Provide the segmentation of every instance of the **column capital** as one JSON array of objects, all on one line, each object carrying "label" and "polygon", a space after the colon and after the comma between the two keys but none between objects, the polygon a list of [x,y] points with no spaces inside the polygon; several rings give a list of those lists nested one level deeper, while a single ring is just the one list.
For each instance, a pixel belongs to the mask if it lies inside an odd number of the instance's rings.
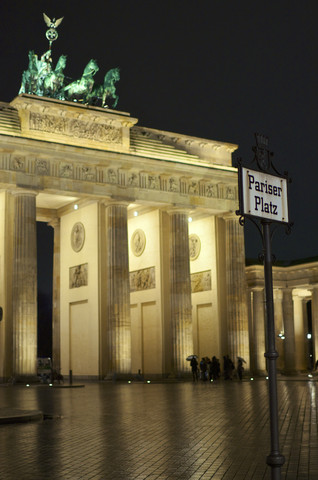
[{"label": "column capital", "polygon": [[264,286],[253,286],[248,288],[253,292],[259,292],[264,291]]},{"label": "column capital", "polygon": [[133,202],[126,201],[128,200],[118,199],[112,199],[110,200],[104,200],[101,202],[107,209],[107,207],[116,206],[122,206],[128,208],[128,206]]},{"label": "column capital", "polygon": [[56,227],[57,229],[60,225],[60,218],[58,217],[53,218],[51,221],[50,220],[47,224],[55,229]]},{"label": "column capital", "polygon": [[14,196],[22,195],[27,196],[37,196],[39,192],[31,189],[19,188],[17,189],[11,190],[10,193]]},{"label": "column capital", "polygon": [[165,210],[169,215],[177,214],[181,214],[190,215],[191,209],[189,209],[181,207],[172,207]]},{"label": "column capital", "polygon": [[226,221],[236,220],[238,224],[239,222],[239,218],[240,218],[235,212],[229,211],[224,214],[220,215],[222,219],[223,218]]},{"label": "column capital", "polygon": [[292,294],[294,289],[293,287],[285,286],[286,287],[282,287],[281,290],[284,293],[290,293]]}]

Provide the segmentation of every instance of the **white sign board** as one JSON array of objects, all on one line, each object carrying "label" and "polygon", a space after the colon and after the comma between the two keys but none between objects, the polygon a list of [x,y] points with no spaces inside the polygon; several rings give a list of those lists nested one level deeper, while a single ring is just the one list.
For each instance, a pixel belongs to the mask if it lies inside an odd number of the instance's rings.
[{"label": "white sign board", "polygon": [[261,172],[245,168],[242,168],[242,190],[243,210],[242,214],[254,216],[261,218],[279,222],[288,223],[288,209],[287,186],[287,180],[284,178],[278,177]]}]

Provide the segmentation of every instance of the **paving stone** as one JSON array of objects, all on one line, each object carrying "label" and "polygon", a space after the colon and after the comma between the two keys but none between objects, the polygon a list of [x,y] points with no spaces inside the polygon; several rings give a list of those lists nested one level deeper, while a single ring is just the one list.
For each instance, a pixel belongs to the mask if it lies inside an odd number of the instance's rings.
[{"label": "paving stone", "polygon": [[[269,480],[271,476],[270,468],[266,464],[266,457],[270,452],[270,440],[268,402],[268,385],[265,379],[252,382],[222,382],[207,385],[187,383],[152,384],[134,383],[88,383],[81,389],[26,388],[15,386],[0,389],[0,410],[5,408],[42,411],[47,419],[34,423],[0,425],[0,478],[6,480],[81,480],[179,480]],[[312,381],[287,381],[278,381],[280,449],[286,460],[281,472],[281,480],[317,480],[318,474],[317,383]]]}]

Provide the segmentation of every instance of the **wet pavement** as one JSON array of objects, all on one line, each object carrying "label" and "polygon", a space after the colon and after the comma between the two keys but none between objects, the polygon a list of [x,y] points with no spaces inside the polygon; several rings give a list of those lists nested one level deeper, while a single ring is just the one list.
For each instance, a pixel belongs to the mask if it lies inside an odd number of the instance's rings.
[{"label": "wet pavement", "polygon": [[[84,388],[51,388],[47,386],[0,386],[0,413],[19,410],[43,412],[43,420],[9,424],[0,424],[0,478],[4,480],[96,479],[100,480],[211,479],[217,480],[270,479],[271,474],[265,460],[270,451],[269,415],[268,410],[268,382],[264,379],[251,381],[223,381],[211,383],[87,383]],[[318,475],[317,401],[318,397],[316,380],[299,379],[278,380],[280,443],[280,449],[286,460],[282,470],[281,479],[317,480]]]}]

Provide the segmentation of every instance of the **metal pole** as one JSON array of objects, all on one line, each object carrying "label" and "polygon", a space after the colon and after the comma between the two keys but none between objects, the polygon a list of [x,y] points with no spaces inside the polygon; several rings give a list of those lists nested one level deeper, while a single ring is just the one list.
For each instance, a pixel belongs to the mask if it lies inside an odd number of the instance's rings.
[{"label": "metal pole", "polygon": [[269,395],[270,417],[271,447],[270,455],[267,457],[266,462],[271,468],[271,480],[280,480],[281,467],[285,461],[284,456],[280,454],[279,449],[278,411],[277,389],[276,362],[278,354],[275,348],[275,336],[274,313],[273,291],[272,272],[272,260],[271,245],[270,226],[271,222],[264,220],[262,222],[264,246],[264,273],[265,281],[266,303],[267,336],[268,340],[267,345],[267,352],[264,354],[267,360],[269,381]]}]

